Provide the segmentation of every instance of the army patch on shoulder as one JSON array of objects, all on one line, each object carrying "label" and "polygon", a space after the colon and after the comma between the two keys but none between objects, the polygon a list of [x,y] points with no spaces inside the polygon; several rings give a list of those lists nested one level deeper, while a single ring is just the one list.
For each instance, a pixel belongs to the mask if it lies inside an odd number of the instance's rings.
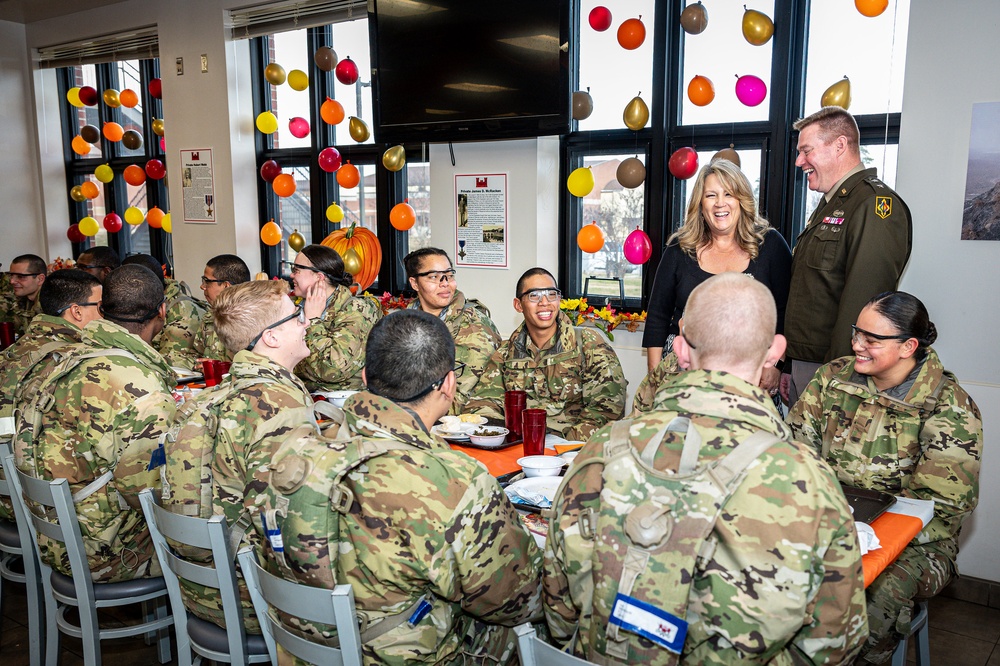
[{"label": "army patch on shoulder", "polygon": [[892,198],[887,196],[880,196],[875,198],[875,212],[880,218],[885,219],[892,213]]}]

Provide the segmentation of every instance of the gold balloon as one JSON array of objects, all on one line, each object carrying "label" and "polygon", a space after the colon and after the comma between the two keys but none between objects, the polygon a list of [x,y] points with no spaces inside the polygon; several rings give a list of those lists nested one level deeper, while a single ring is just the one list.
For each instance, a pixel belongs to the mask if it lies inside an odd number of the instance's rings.
[{"label": "gold balloon", "polygon": [[683,10],[681,15],[680,22],[684,30],[690,34],[699,34],[707,28],[708,22],[708,14],[706,9],[700,1],[695,4],[690,5]]},{"label": "gold balloon", "polygon": [[121,104],[118,91],[113,89],[106,89],[103,94],[103,100],[108,107],[117,108],[121,106]]},{"label": "gold balloon", "polygon": [[271,63],[265,67],[264,73],[265,79],[271,84],[277,86],[283,84],[286,79],[286,73],[283,67],[276,63]]},{"label": "gold balloon", "polygon": [[592,96],[586,91],[575,91],[572,95],[572,116],[574,120],[586,120],[592,113],[594,108]]},{"label": "gold balloon", "polygon": [[296,230],[289,236],[287,243],[294,252],[299,252],[306,246],[306,238]]},{"label": "gold balloon", "polygon": [[361,258],[354,248],[350,248],[345,252],[343,257],[345,270],[353,276],[357,275],[362,271],[363,267]]},{"label": "gold balloon", "polygon": [[772,36],[774,32],[774,25],[771,19],[764,14],[758,11],[749,9],[745,11],[742,22],[742,31],[745,38],[749,43],[756,46],[760,46],[766,43]]},{"label": "gold balloon", "polygon": [[823,94],[821,100],[821,106],[837,106],[848,110],[851,103],[851,87],[849,78],[845,76],[843,79],[830,86]]},{"label": "gold balloon", "polygon": [[160,137],[164,136],[164,121],[161,119],[154,119],[152,122],[152,129],[155,134]]},{"label": "gold balloon", "polygon": [[729,148],[723,149],[716,152],[712,157],[710,161],[713,161],[717,159],[723,159],[731,162],[738,167],[741,167],[741,163],[740,158],[736,150],[731,145]]},{"label": "gold balloon", "polygon": [[382,162],[386,169],[393,172],[397,172],[401,170],[405,164],[405,150],[402,144],[388,148],[384,153],[382,157]]},{"label": "gold balloon", "polygon": [[71,188],[70,193],[71,198],[76,202],[83,202],[87,200],[87,197],[83,194],[82,189],[80,185],[77,185]]},{"label": "gold balloon", "polygon": [[640,130],[644,128],[649,119],[649,110],[645,102],[638,95],[626,105],[623,115],[624,124],[630,129],[636,131]]},{"label": "gold balloon", "polygon": [[370,136],[370,131],[366,123],[359,118],[351,116],[349,120],[349,131],[350,135],[356,142],[361,143],[365,142]]}]

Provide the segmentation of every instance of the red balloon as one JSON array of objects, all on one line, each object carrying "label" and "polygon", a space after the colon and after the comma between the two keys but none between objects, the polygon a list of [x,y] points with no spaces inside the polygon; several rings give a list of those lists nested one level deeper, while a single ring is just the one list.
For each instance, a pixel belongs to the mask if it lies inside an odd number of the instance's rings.
[{"label": "red balloon", "polygon": [[165,174],[165,167],[162,161],[156,158],[148,160],[145,166],[145,171],[149,178],[156,180],[164,178]]},{"label": "red balloon", "polygon": [[333,147],[328,147],[319,152],[318,158],[318,166],[324,171],[330,173],[336,172],[340,167],[342,163],[342,159],[341,155],[337,149]]},{"label": "red balloon", "polygon": [[80,87],[79,94],[80,101],[86,106],[95,106],[97,103],[99,98],[96,89],[90,86]]},{"label": "red balloon", "polygon": [[67,238],[73,243],[82,243],[86,241],[86,236],[80,232],[78,223],[74,223],[68,228],[67,233]]},{"label": "red balloon", "polygon": [[310,127],[309,123],[305,118],[299,117],[293,117],[289,122],[289,130],[292,135],[297,138],[305,138],[310,133]]},{"label": "red balloon", "polygon": [[113,233],[122,229],[123,223],[122,218],[113,211],[104,217],[103,221],[103,225],[106,230]]},{"label": "red balloon", "polygon": [[149,93],[152,97],[157,99],[161,99],[162,95],[162,86],[161,79],[155,78],[150,81],[148,87]]},{"label": "red balloon", "polygon": [[597,6],[589,13],[589,21],[590,25],[595,31],[602,32],[607,30],[612,25],[612,15],[609,9],[603,6]]},{"label": "red balloon", "polygon": [[687,147],[679,149],[672,154],[668,163],[668,169],[673,176],[679,179],[686,179],[690,178],[696,174],[698,169],[698,154],[693,148]]},{"label": "red balloon", "polygon": [[354,85],[359,78],[359,70],[356,64],[348,57],[339,62],[335,69],[335,76],[343,85]]},{"label": "red balloon", "polygon": [[277,176],[281,173],[281,168],[275,160],[268,160],[261,165],[260,172],[261,177],[268,183],[272,183]]}]

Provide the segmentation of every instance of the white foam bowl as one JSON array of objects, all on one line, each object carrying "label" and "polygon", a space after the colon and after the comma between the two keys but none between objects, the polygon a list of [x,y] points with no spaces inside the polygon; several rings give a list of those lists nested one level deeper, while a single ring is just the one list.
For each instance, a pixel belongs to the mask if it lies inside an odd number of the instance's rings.
[{"label": "white foam bowl", "polygon": [[355,390],[341,390],[339,391],[324,392],[323,394],[327,399],[330,402],[337,407],[342,408],[347,398],[359,392]]},{"label": "white foam bowl", "polygon": [[565,460],[557,456],[536,455],[523,457],[517,460],[517,464],[521,466],[526,477],[545,477],[558,476],[566,462]]},{"label": "white foam bowl", "polygon": [[[505,428],[492,426],[476,426],[476,429],[468,434],[472,443],[481,446],[498,446],[503,443],[509,431]],[[488,435],[479,434],[481,432],[497,433]]]}]

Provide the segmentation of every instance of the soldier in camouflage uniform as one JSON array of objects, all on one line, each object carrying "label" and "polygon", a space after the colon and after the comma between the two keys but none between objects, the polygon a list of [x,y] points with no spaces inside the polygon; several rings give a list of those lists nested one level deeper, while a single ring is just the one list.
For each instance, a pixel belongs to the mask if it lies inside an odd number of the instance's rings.
[{"label": "soldier in camouflage uniform", "polygon": [[877,664],[888,658],[901,636],[908,634],[915,599],[936,596],[957,574],[958,537],[963,523],[977,505],[982,437],[980,410],[951,373],[946,372],[931,346],[938,334],[921,301],[903,292],[888,292],[874,297],[859,314],[851,343],[856,356],[839,358],[820,369],[790,412],[787,420],[797,438],[812,445],[832,465],[841,483],[934,502],[934,518],[867,590],[871,635],[862,657]]},{"label": "soldier in camouflage uniform", "polygon": [[440,317],[451,333],[456,345],[456,361],[465,364],[465,371],[459,380],[458,390],[451,408],[451,414],[461,414],[465,403],[469,400],[490,357],[500,344],[501,338],[487,308],[476,299],[468,299],[458,290],[453,265],[447,253],[437,248],[424,248],[410,253],[403,259],[410,287],[417,292],[417,299],[410,306]]},{"label": "soldier in camouflage uniform", "polygon": [[9,273],[3,271],[0,275],[0,321],[7,322],[12,320],[13,312],[15,308],[16,297],[14,295]]},{"label": "soldier in camouflage uniform", "polygon": [[630,416],[634,417],[654,410],[655,397],[661,386],[677,373],[682,371],[677,362],[677,357],[675,353],[671,352],[666,354],[654,369],[640,382],[633,399],[633,409]]},{"label": "soldier in camouflage uniform", "polygon": [[[19,420],[14,456],[21,471],[42,479],[67,478],[72,492],[77,493],[88,486],[91,493],[74,504],[94,581],[106,583],[159,574],[159,567],[137,495],[143,488],[159,488],[159,441],[173,421],[176,405],[171,393],[176,378],[168,365],[149,343],[163,325],[165,311],[159,279],[142,266],[123,266],[112,273],[104,285],[102,312],[106,319],[91,321],[83,330],[83,342],[65,352],[63,366],[82,353],[97,352],[63,376],[50,387],[55,407],[41,413],[39,427],[30,433],[30,425]],[[63,547],[45,539],[41,542],[45,561],[65,575],[70,573]],[[50,390],[44,383],[38,393]]]},{"label": "soldier in camouflage uniform", "polygon": [[531,268],[518,281],[514,309],[524,315],[524,321],[490,358],[466,410],[499,419],[503,419],[504,391],[518,389],[527,391],[528,407],[547,410],[547,429],[569,440],[584,440],[606,423],[623,417],[626,399],[627,385],[617,354],[596,330],[574,327],[567,316],[559,310],[560,293],[551,274],[543,268]]},{"label": "soldier in camouflage uniform", "polygon": [[[246,281],[211,296],[219,336],[225,343],[233,360],[229,375],[213,392],[231,392],[231,387],[239,385],[239,393],[217,405],[218,429],[211,473],[213,513],[225,515],[229,526],[234,529],[248,530],[259,489],[266,483],[267,467],[277,447],[292,429],[305,425],[317,436],[320,430],[312,414],[313,402],[303,382],[292,373],[295,365],[310,353],[304,342],[305,324],[302,308],[294,305],[288,297],[288,284],[283,281]],[[224,616],[217,590],[188,584],[184,586],[185,598],[190,609],[198,616],[224,627]],[[183,424],[179,424],[177,440],[167,445],[165,475],[168,482],[186,469],[201,465],[202,452],[188,449]],[[200,488],[171,488],[170,497],[164,492],[164,507],[183,514],[183,502],[200,496]],[[249,631],[260,633],[249,597],[245,596],[244,612]],[[198,400],[208,397],[207,391]]]},{"label": "soldier in camouflage uniform", "polygon": [[[329,441],[321,451],[353,442],[393,448],[359,466],[343,480],[354,499],[339,518],[340,546],[330,544],[330,498],[320,489],[325,470],[317,459],[301,487],[286,495],[274,495],[280,483],[274,476],[300,448],[292,439],[276,453],[266,507],[288,499],[285,522],[279,521],[284,552],[276,556],[273,541],[266,541],[264,551],[273,564],[303,583],[321,587],[351,583],[359,613],[375,628],[396,619],[393,628],[374,638],[362,634],[365,664],[506,664],[517,659],[512,626],[540,616],[541,553],[496,481],[482,465],[429,434],[430,425],[447,413],[456,388],[453,341],[442,321],[421,311],[403,310],[389,314],[373,327],[367,343],[366,379],[369,390],[350,397],[344,407],[355,440]],[[429,617],[411,614],[422,596],[430,603]]]},{"label": "soldier in camouflage uniform", "polygon": [[[715,549],[701,550],[702,537],[678,537],[695,549],[687,562],[669,550],[643,567],[629,592],[621,591],[628,583],[608,574],[626,553],[606,550],[611,542],[602,531],[588,539],[580,516],[590,510],[622,514],[616,525],[626,525],[641,507],[630,503],[630,497],[603,492],[606,444],[620,423],[600,430],[580,452],[557,494],[545,552],[544,605],[551,637],[561,645],[576,635],[573,653],[599,663],[674,664],[677,656],[623,628],[616,633],[628,657],[610,658],[609,643],[615,642],[608,611],[619,592],[657,608],[686,602],[687,636],[681,647],[680,663],[698,664],[767,663],[771,664],[848,663],[858,651],[867,634],[861,561],[853,518],[832,472],[805,446],[794,442],[768,396],[757,386],[763,369],[778,361],[784,349],[784,337],[775,334],[776,308],[767,287],[731,272],[710,278],[695,289],[687,303],[684,328],[673,344],[681,366],[691,370],[670,376],[657,393],[654,411],[633,420],[626,434],[635,460],[675,417],[687,417],[701,438],[698,465],[719,460],[755,433],[767,433],[776,438],[750,465],[710,531]],[[685,433],[667,432],[662,444],[640,468],[647,477],[676,478]],[[691,583],[686,593],[667,581],[678,575]],[[678,531],[687,516],[679,514],[672,520]],[[680,495],[680,501],[691,504],[698,496]],[[709,553],[694,565],[696,552]]]},{"label": "soldier in camouflage uniform", "polygon": [[187,363],[182,367],[197,369],[201,359],[232,361],[232,353],[228,350],[218,334],[212,309],[215,300],[224,289],[230,286],[249,282],[251,278],[249,268],[240,257],[230,254],[223,254],[212,258],[206,265],[201,281],[201,288],[210,308],[203,314],[199,325],[195,333],[191,348],[185,355],[189,357]]},{"label": "soldier in camouflage uniform", "polygon": [[342,258],[333,249],[318,245],[308,245],[298,254],[292,264],[292,277],[295,297],[302,298],[308,322],[306,342],[310,350],[310,356],[298,365],[296,373],[311,391],[357,390],[363,388],[361,373],[365,362],[365,342],[372,327],[381,316],[381,310],[376,300],[361,296],[356,298],[350,291],[354,277],[345,272]]},{"label": "soldier in camouflage uniform", "polygon": [[14,323],[17,335],[23,335],[33,318],[41,312],[38,296],[39,291],[46,278],[47,266],[42,258],[32,254],[17,256],[11,263],[10,270],[8,274],[14,298],[7,319]]}]

